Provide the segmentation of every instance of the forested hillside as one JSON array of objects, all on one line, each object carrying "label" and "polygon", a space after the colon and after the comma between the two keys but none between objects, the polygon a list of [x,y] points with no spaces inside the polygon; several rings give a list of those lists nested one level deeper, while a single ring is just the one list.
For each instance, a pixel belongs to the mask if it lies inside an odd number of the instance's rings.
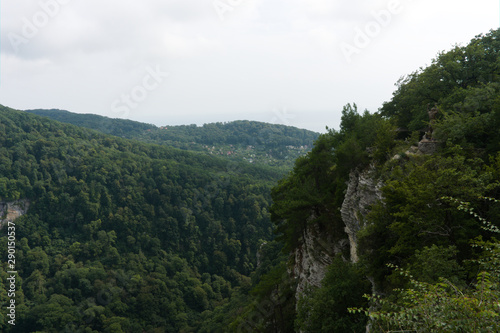
[{"label": "forested hillside", "polygon": [[96,130],[104,133],[145,142],[171,146],[185,150],[197,151],[238,161],[275,166],[286,172],[291,169],[296,158],[303,155],[309,151],[319,134],[314,132],[289,126],[250,121],[236,121],[225,123],[212,123],[201,126],[192,125],[170,126],[169,125],[158,127],[148,124],[128,120],[116,119],[90,114],[78,114],[60,110],[26,110],[27,112],[48,117],[52,119]]},{"label": "forested hillside", "polygon": [[[16,284],[16,326],[6,324],[9,319],[2,310],[0,325],[2,332],[196,332],[205,320],[205,313],[226,302],[235,290],[247,290],[251,284],[250,275],[257,266],[257,251],[263,242],[272,238],[272,226],[269,218],[270,188],[281,174],[273,169],[229,161],[157,145],[135,142],[60,123],[24,112],[0,107],[0,200],[9,202],[21,200],[23,205],[30,205],[27,213],[15,221],[15,267],[18,273]],[[3,225],[1,241],[2,253],[8,248],[7,225]],[[6,261],[2,259],[1,280],[7,282],[9,268]],[[6,287],[2,282],[0,293],[2,305],[8,302]]]},{"label": "forested hillside", "polygon": [[[248,331],[269,332],[286,331],[319,332],[365,332],[367,324],[375,332],[500,332],[499,284],[500,258],[499,230],[500,222],[500,103],[500,34],[498,30],[478,36],[468,44],[439,54],[428,67],[422,68],[401,79],[392,98],[375,113],[359,113],[355,104],[344,107],[340,129],[321,135],[308,155],[297,160],[293,171],[273,188],[271,214],[280,241],[287,255],[261,279],[269,288],[255,287],[245,311],[234,316],[235,322],[244,324]],[[269,305],[286,310],[279,315],[295,322],[286,327],[258,309]],[[284,265],[288,267],[290,274],[274,274]],[[290,290],[299,298],[282,298]],[[317,280],[324,266],[324,275],[321,285]]]},{"label": "forested hillside", "polygon": [[[234,159],[231,152],[251,146],[276,149],[310,140],[312,134],[294,129],[249,122],[144,129],[140,123],[129,123],[134,140],[116,137],[4,107],[0,108],[0,198],[27,208],[26,214],[15,220],[16,264],[16,326],[7,325],[9,318],[1,312],[0,329],[9,332],[366,332],[367,325],[372,332],[500,332],[500,214],[500,29],[474,38],[469,44],[439,53],[430,65],[400,79],[392,98],[376,112],[359,112],[354,103],[344,106],[339,130],[331,129],[317,138],[310,152],[297,158],[291,171],[285,174],[287,155],[259,154],[261,158],[275,157],[273,162],[250,163],[248,154]],[[2,261],[0,279],[7,282],[12,268]],[[0,247],[7,249],[10,241],[4,224]],[[9,301],[8,288],[1,284],[0,297],[3,304]]]},{"label": "forested hillside", "polygon": [[37,109],[33,110],[25,110],[27,112],[50,118],[61,122],[96,130],[103,133],[130,139],[139,136],[145,131],[157,128],[153,125],[124,119],[115,119],[92,114],[78,114],[63,110],[53,109],[48,110],[44,109]]}]

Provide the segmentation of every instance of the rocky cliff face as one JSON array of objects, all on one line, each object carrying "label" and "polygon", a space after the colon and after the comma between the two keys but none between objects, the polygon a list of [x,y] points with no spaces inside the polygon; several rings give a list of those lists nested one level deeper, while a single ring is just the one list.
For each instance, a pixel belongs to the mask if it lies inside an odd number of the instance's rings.
[{"label": "rocky cliff face", "polygon": [[382,183],[375,179],[374,172],[374,168],[371,167],[363,171],[355,171],[351,172],[345,197],[341,209],[341,214],[345,227],[346,237],[338,241],[334,241],[333,235],[329,235],[323,231],[316,225],[312,225],[306,228],[303,235],[301,244],[295,249],[294,258],[293,276],[297,281],[296,297],[298,298],[308,286],[320,287],[322,280],[327,272],[327,268],[332,262],[335,255],[342,252],[342,249],[349,248],[350,254],[350,259],[353,263],[358,261],[357,246],[358,248],[357,233],[364,225],[365,217],[372,205],[383,198],[380,190]]},{"label": "rocky cliff face", "polygon": [[381,191],[382,183],[375,179],[374,174],[374,168],[371,167],[361,172],[356,170],[351,172],[345,197],[341,209],[341,213],[342,219],[345,225],[345,231],[348,235],[350,247],[350,258],[352,262],[357,262],[359,258],[357,252],[358,243],[357,240],[357,232],[363,227],[365,218],[369,211],[371,205],[382,199],[382,195]]},{"label": "rocky cliff face", "polygon": [[30,204],[29,200],[23,199],[25,200],[19,200],[7,202],[5,201],[0,201],[0,228],[9,221],[13,221],[26,213],[28,209]]},{"label": "rocky cliff face", "polygon": [[321,231],[317,225],[312,225],[305,229],[300,245],[295,249],[294,258],[293,276],[297,281],[296,297],[298,298],[308,286],[321,287],[321,282],[325,275],[328,267],[336,254],[341,252],[343,247],[348,246],[348,239],[343,239],[334,243],[333,237]]}]

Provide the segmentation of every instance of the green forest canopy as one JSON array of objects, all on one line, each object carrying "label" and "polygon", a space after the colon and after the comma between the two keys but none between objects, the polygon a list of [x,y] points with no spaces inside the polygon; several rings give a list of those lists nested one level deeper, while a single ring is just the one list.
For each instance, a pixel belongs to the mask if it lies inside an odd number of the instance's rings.
[{"label": "green forest canopy", "polygon": [[[370,308],[372,331],[388,332],[395,329],[451,332],[493,329],[500,315],[492,300],[498,299],[499,246],[494,229],[500,225],[499,203],[487,198],[499,198],[500,179],[500,30],[475,37],[470,43],[439,54],[432,64],[401,79],[392,98],[376,113],[358,112],[356,104],[344,106],[340,128],[319,136],[310,152],[296,161],[292,171],[282,179],[282,169],[236,162],[181,150],[112,137],[5,108],[0,109],[0,196],[8,200],[31,198],[34,206],[16,222],[19,248],[19,326],[7,327],[3,316],[2,328],[18,331],[153,332],[293,332],[364,332],[369,317],[351,309]],[[297,248],[307,227],[316,225],[335,242],[347,237],[339,211],[351,172],[369,169],[382,186],[383,201],[373,205],[358,235],[360,261],[352,263],[345,247],[330,267],[321,288],[311,289],[296,303],[295,280],[289,277],[289,253]],[[415,154],[415,147],[429,126],[428,109],[438,108],[431,139],[440,148],[433,155]],[[488,316],[488,327],[478,328],[482,315]],[[446,327],[449,313],[460,319]],[[362,298],[373,289],[380,297]],[[433,310],[433,323],[423,315]],[[2,301],[6,299],[5,290],[0,290]],[[389,318],[406,318],[396,323]],[[0,273],[6,280],[5,265]]]},{"label": "green forest canopy", "polygon": [[[392,98],[376,113],[359,113],[355,105],[344,106],[340,129],[321,135],[308,155],[298,159],[292,172],[272,189],[271,217],[286,251],[294,251],[301,243],[306,229],[314,224],[337,241],[346,237],[340,211],[350,174],[354,171],[372,170],[372,177],[382,184],[383,201],[372,206],[371,212],[364,217],[358,245],[359,263],[349,263],[349,252],[346,247],[341,254],[345,263],[335,260],[320,289],[312,290],[299,301],[294,329],[306,332],[362,332],[368,320],[348,312],[348,308],[372,307],[381,311],[373,313],[372,320],[385,316],[384,326],[372,326],[372,330],[388,332],[393,329],[430,330],[420,321],[433,306],[435,316],[444,315],[435,308],[446,305],[431,302],[425,306],[407,302],[413,295],[411,289],[399,299],[395,290],[409,286],[409,279],[390,268],[397,266],[411,274],[413,280],[433,286],[444,279],[450,283],[444,288],[455,288],[457,295],[450,295],[448,306],[466,302],[467,297],[477,300],[477,313],[488,313],[498,320],[500,309],[486,304],[481,309],[476,288],[486,288],[498,298],[498,274],[492,274],[492,268],[481,265],[477,260],[498,256],[498,247],[491,229],[485,228],[477,216],[486,219],[494,226],[500,226],[499,205],[483,197],[500,198],[500,29],[476,37],[470,43],[439,54],[429,67],[422,68],[400,80]],[[432,108],[438,109],[430,141],[439,148],[435,155],[416,154],[418,142],[429,127],[428,111]],[[452,312],[464,321],[454,329],[434,326],[430,331],[455,332],[472,332],[479,319],[469,320],[470,312],[458,311]],[[453,198],[467,203],[476,209],[476,215],[468,214],[443,198]],[[370,302],[358,292],[370,293],[372,289],[384,298],[386,306],[381,308],[375,297]],[[406,305],[416,309],[391,316],[388,312]],[[399,324],[386,318],[401,318],[411,313],[415,317]],[[439,285],[433,289],[420,289],[419,300],[423,302],[426,290],[441,290]],[[360,282],[347,284],[338,270],[349,276],[350,281]],[[484,275],[477,274],[485,269],[489,280],[483,285]],[[488,240],[488,245],[474,246],[480,240]],[[443,316],[435,322],[446,322]]]},{"label": "green forest canopy", "polygon": [[[250,275],[256,267],[256,253],[262,242],[272,238],[272,226],[269,219],[270,187],[282,175],[281,171],[268,167],[235,162],[166,147],[122,139],[7,108],[0,108],[0,198],[8,201],[27,199],[31,201],[29,212],[16,221],[18,286],[16,298],[18,319],[16,326],[6,325],[7,318],[2,315],[0,324],[3,331],[20,332],[49,331],[122,332],[155,331],[179,332],[197,331],[202,321],[202,313],[225,303],[234,289],[250,287]],[[4,303],[8,298],[2,284],[0,295]],[[5,282],[7,269],[3,263],[0,275]],[[2,247],[6,248],[7,237],[1,236]]]},{"label": "green forest canopy", "polygon": [[52,119],[92,129],[104,133],[145,142],[171,146],[185,150],[196,151],[237,161],[269,165],[280,168],[284,172],[288,172],[292,167],[295,159],[309,151],[319,134],[314,132],[289,126],[242,120],[225,123],[220,122],[205,124],[203,126],[189,125],[157,127],[153,125],[122,119],[116,119],[90,114],[78,114],[60,110],[27,110],[27,112],[48,117]]}]

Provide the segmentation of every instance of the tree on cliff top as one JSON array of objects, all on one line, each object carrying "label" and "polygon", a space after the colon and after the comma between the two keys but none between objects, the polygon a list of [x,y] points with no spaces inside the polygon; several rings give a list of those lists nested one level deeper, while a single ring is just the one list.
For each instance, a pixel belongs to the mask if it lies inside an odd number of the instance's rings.
[{"label": "tree on cliff top", "polygon": [[450,51],[441,53],[435,58],[430,66],[418,70],[400,79],[397,83],[397,89],[389,102],[385,102],[380,110],[382,115],[388,117],[396,117],[399,127],[412,131],[425,129],[427,118],[427,109],[437,104],[443,104],[447,107],[451,107],[455,104],[463,101],[462,92],[474,87],[480,87],[486,84],[500,81],[500,30],[493,30],[484,35],[478,35],[466,46],[456,46]]}]

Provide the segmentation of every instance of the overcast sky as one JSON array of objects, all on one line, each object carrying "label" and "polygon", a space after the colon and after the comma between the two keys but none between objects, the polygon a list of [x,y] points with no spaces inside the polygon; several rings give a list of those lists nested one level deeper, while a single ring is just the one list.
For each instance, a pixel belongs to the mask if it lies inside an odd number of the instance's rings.
[{"label": "overcast sky", "polygon": [[499,0],[369,0],[99,0],[1,0],[0,5],[1,24],[0,65],[0,103],[16,109],[55,108],[81,113],[93,113],[115,118],[126,118],[158,125],[193,124],[244,119],[289,125],[324,132],[326,126],[338,128],[342,106],[354,102],[361,111],[365,109],[374,112],[391,97],[395,82],[402,76],[429,64],[439,51],[448,50],[456,43],[464,45],[476,35],[498,28],[500,20]]}]

